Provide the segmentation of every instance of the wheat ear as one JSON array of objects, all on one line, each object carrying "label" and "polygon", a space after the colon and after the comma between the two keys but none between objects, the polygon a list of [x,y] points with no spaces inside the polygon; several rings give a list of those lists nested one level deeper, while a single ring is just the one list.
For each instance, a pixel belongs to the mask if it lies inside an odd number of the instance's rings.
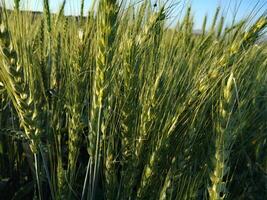
[{"label": "wheat ear", "polygon": [[[101,0],[99,3],[99,8],[97,15],[97,46],[96,63],[95,74],[93,82],[92,97],[92,103],[90,116],[91,128],[89,135],[89,148],[88,148],[90,157],[95,161],[93,161],[94,169],[94,175],[92,179],[92,189],[93,193],[96,183],[99,169],[97,169],[98,164],[100,161],[100,157],[103,141],[108,143],[110,141],[105,141],[107,138],[107,120],[109,117],[111,110],[111,103],[110,80],[112,75],[111,72],[112,71],[111,64],[113,51],[112,47],[115,37],[116,27],[116,23],[118,11],[116,0]],[[114,151],[106,151],[108,155],[104,155],[107,159],[103,162],[105,162],[105,169],[106,183],[107,191],[113,191],[112,187],[114,187],[114,181],[115,177],[113,160],[109,159],[116,156],[110,154]],[[107,194],[108,196],[112,194]]]},{"label": "wheat ear", "polygon": [[211,186],[209,189],[209,195],[211,200],[221,200],[226,198],[228,193],[227,188],[227,176],[229,172],[230,168],[229,163],[230,153],[233,142],[235,138],[233,134],[232,129],[233,124],[231,123],[233,112],[233,108],[236,100],[235,96],[236,97],[234,89],[234,77],[232,72],[225,85],[223,82],[223,87],[222,96],[219,105],[218,116],[219,114],[218,121],[216,126],[215,145],[215,155],[214,162],[215,164],[214,169],[210,176],[211,182]]}]

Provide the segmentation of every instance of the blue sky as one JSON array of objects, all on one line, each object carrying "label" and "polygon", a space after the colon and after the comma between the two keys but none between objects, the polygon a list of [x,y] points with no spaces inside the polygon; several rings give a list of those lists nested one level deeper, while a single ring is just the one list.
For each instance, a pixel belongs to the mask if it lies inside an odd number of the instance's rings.
[{"label": "blue sky", "polygon": [[[233,13],[237,13],[237,20],[244,18],[254,10],[253,16],[256,15],[258,16],[263,13],[267,11],[267,0],[170,0],[170,2],[176,3],[177,6],[175,7],[170,19],[175,20],[183,15],[181,11],[189,4],[192,4],[192,8],[194,16],[195,22],[195,28],[197,29],[201,28],[201,26],[204,16],[207,14],[209,18],[207,18],[211,21],[215,11],[218,5],[222,6],[222,12],[227,18],[226,22],[230,23],[233,17]],[[81,0],[67,0],[65,9],[65,13],[68,15],[74,14],[76,15],[80,13],[80,4]],[[43,0],[21,0],[24,9],[37,10],[42,11],[42,4]],[[50,6],[52,12],[56,12],[64,0],[50,0]],[[92,0],[85,0],[85,14],[90,7]],[[5,0],[9,6],[12,6],[14,0]],[[133,3],[136,0],[132,0]]]},{"label": "blue sky", "polygon": [[263,13],[267,11],[267,0],[192,0],[193,12],[195,17],[196,25],[199,29],[200,28],[203,20],[203,18],[206,14],[208,15],[208,19],[211,21],[216,9],[220,4],[221,8],[221,13],[225,16],[228,23],[232,22],[232,20],[235,14],[236,14],[236,19],[239,20],[246,17],[251,14],[252,15],[254,19],[258,16],[262,15]]}]

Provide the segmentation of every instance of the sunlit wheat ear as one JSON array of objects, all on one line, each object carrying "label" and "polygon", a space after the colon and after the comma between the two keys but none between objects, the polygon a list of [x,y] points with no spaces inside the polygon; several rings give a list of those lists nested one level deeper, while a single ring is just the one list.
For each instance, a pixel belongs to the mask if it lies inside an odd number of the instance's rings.
[{"label": "sunlit wheat ear", "polygon": [[[265,22],[261,19],[248,29],[241,23],[234,28],[224,29],[224,20],[217,9],[211,29],[209,24],[210,18],[205,18],[201,34],[195,34],[193,27],[193,20],[190,9],[181,11],[184,19],[177,28],[173,30],[172,18],[176,18],[176,9],[166,2],[167,10],[152,4],[150,0],[125,2],[110,0],[98,0],[99,7],[91,10],[87,19],[82,8],[80,13],[84,18],[65,16],[64,11],[65,0],[58,14],[49,14],[49,1],[51,8],[54,1],[43,0],[44,14],[6,11],[6,31],[0,31],[0,199],[7,193],[20,199],[21,195],[34,196],[34,172],[40,175],[39,188],[43,188],[42,199],[65,200],[78,199],[86,200],[104,199],[117,200],[222,199],[237,198],[266,199],[264,170],[266,166],[265,152],[266,108],[266,44],[254,44],[263,32]],[[23,134],[22,139],[14,141],[10,132],[3,134],[7,129]],[[24,156],[33,157],[30,149],[25,141],[29,141],[35,160],[25,161]],[[1,193],[3,180],[8,177],[8,189]],[[79,0],[81,8],[88,6],[85,0]],[[240,131],[240,124],[245,124],[246,128]],[[168,11],[173,9],[175,13],[168,15]]]},{"label": "sunlit wheat ear", "polygon": [[[90,113],[90,117],[91,129],[88,137],[89,141],[89,145],[88,149],[90,157],[94,160],[94,165],[98,165],[99,159],[103,146],[103,142],[108,145],[109,141],[107,140],[109,136],[107,132],[107,122],[110,117],[112,100],[111,83],[112,73],[112,65],[111,65],[113,54],[113,50],[112,46],[116,35],[117,24],[117,20],[118,8],[116,0],[104,0],[99,2],[99,5],[96,19],[97,27],[97,41],[96,64],[93,82],[92,95],[92,105]],[[110,187],[114,187],[114,172],[110,172],[114,166],[112,163],[106,163],[104,166],[109,167],[104,170],[106,178],[106,187],[109,188],[107,191],[112,191]],[[110,157],[115,157],[112,155],[104,155],[104,162],[110,162]],[[98,169],[94,168],[96,169],[95,174],[98,174]],[[114,151],[105,151],[108,153],[112,153]],[[108,193],[107,193],[107,196],[113,195]],[[93,181],[95,181],[95,177]]]},{"label": "sunlit wheat ear", "polygon": [[211,186],[209,189],[209,195],[211,200],[215,200],[226,199],[228,192],[227,188],[228,182],[227,176],[229,172],[230,168],[229,164],[231,148],[235,138],[233,131],[233,123],[231,123],[233,115],[233,110],[234,104],[236,100],[236,96],[234,88],[234,78],[233,73],[231,73],[226,83],[223,85],[221,101],[219,103],[218,118],[218,122],[216,123],[215,146],[214,169],[210,176],[211,182]]},{"label": "sunlit wheat ear", "polygon": [[58,91],[60,86],[60,65],[62,53],[62,49],[61,39],[62,37],[60,33],[58,33],[56,38],[56,42],[55,47],[53,53],[53,67],[51,71],[50,82],[50,87]]},{"label": "sunlit wheat ear", "polygon": [[[156,53],[161,53],[159,48],[161,40],[161,36],[164,31],[166,31],[164,27],[166,21],[168,17],[167,12],[164,7],[161,7],[158,12],[152,12],[145,15],[148,15],[148,22],[144,26],[140,26],[142,27],[142,32],[140,32],[140,38],[138,34],[136,43],[138,48],[141,49],[145,46],[149,49],[151,45],[151,52],[152,50],[151,56],[154,56],[154,54],[159,55]],[[146,126],[145,123],[147,117],[152,122],[154,118],[152,117],[153,113],[152,111],[154,106],[157,104],[156,91],[160,88],[160,84],[162,76],[162,68],[157,66],[153,66],[151,70],[155,70],[155,73],[153,77],[152,82],[149,82],[150,88],[147,92],[149,94],[144,94],[144,107],[141,109],[144,109],[141,118],[144,117],[144,121],[141,122],[141,126]],[[190,19],[187,20],[188,24],[189,24]],[[139,146],[139,140],[136,145]],[[145,60],[143,64],[146,64]],[[141,141],[140,143],[144,142],[145,141]],[[158,61],[156,57],[155,59],[157,61]],[[138,152],[138,148],[137,146],[137,150]],[[142,66],[139,67],[142,68]],[[145,72],[148,73],[150,72]]]},{"label": "sunlit wheat ear", "polygon": [[230,52],[232,55],[236,55],[237,53],[247,49],[251,46],[255,44],[255,43],[260,37],[267,26],[267,17],[262,17],[258,19],[258,20],[255,24],[251,26],[249,30],[243,33],[243,36],[240,41],[234,41],[230,48]]},{"label": "sunlit wheat ear", "polygon": [[[98,14],[97,19],[97,32],[98,30],[97,41],[98,46],[97,53],[95,74],[93,82],[93,97],[92,102],[91,117],[92,131],[89,136],[90,147],[89,148],[89,152],[92,157],[95,155],[96,132],[97,128],[97,122],[98,116],[101,111],[105,105],[107,100],[106,96],[109,91],[107,90],[109,85],[108,80],[109,79],[107,75],[110,75],[111,66],[110,65],[111,63],[110,52],[115,35],[114,34],[116,22],[116,17],[118,10],[116,3],[116,1],[112,0],[103,0],[105,1],[100,1]],[[105,129],[105,125],[100,122],[101,127]]]},{"label": "sunlit wheat ear", "polygon": [[257,22],[250,28],[248,32],[245,33],[241,44],[241,47],[246,48],[250,45],[255,44],[255,43],[259,38],[265,29],[266,29],[267,25],[267,18],[266,16],[262,16],[264,17],[259,18]]},{"label": "sunlit wheat ear", "polygon": [[44,12],[45,19],[46,21],[47,30],[50,34],[51,30],[51,16],[49,2],[48,0],[43,0]]},{"label": "sunlit wheat ear", "polygon": [[35,153],[38,147],[40,134],[41,132],[37,119],[39,114],[34,104],[34,100],[30,92],[24,79],[24,75],[23,68],[19,63],[18,59],[18,55],[12,44],[9,32],[4,24],[1,24],[0,30],[1,52],[3,59],[3,64],[0,69],[2,74],[0,74],[1,78],[4,82],[4,84],[13,103],[20,119],[20,123],[24,130],[26,135],[31,142],[30,147],[31,145],[31,150]]}]

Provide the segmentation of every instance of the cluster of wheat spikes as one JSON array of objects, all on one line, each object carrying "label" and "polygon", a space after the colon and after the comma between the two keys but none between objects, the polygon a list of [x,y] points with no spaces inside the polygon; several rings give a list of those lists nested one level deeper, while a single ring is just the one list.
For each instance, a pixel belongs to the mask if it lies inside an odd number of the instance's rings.
[{"label": "cluster of wheat spikes", "polygon": [[64,16],[65,1],[63,1],[58,13],[52,15],[48,0],[43,1],[44,13],[40,14],[33,13],[20,10],[20,0],[14,0],[14,11],[1,8],[0,21],[0,199],[49,199],[56,200],[67,199],[150,200],[193,199],[200,200],[253,199],[260,200],[267,199],[267,58],[267,44],[261,41],[261,36],[266,33],[267,19],[265,14],[256,19],[248,18],[228,26],[220,8],[217,9],[210,26],[208,17],[204,17],[201,33],[195,33],[192,12],[190,6],[186,11],[184,17],[174,25],[168,26],[173,7],[169,3],[154,5],[149,1],[132,4],[128,1],[102,0],[95,2],[89,12],[84,10],[85,2],[81,0],[81,8],[80,17]]}]

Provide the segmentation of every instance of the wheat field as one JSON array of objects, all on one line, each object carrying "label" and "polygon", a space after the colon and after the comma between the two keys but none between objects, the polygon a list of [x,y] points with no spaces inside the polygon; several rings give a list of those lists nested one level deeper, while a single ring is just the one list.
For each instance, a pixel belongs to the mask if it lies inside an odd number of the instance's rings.
[{"label": "wheat field", "polygon": [[[0,19],[0,200],[32,199],[49,200],[200,200],[263,200],[267,198],[267,44],[258,40],[267,32],[267,15],[262,15],[252,23],[246,19],[227,25],[219,7],[209,25],[205,16],[201,32],[196,34],[194,30],[194,19],[190,5],[186,10],[184,17],[172,27],[167,26],[172,7],[166,4],[156,6],[146,0],[134,6],[113,0],[101,0],[87,13],[81,12],[80,16],[72,17],[64,15],[65,0],[57,14],[51,13],[48,0],[43,0],[44,12],[39,14],[20,10],[20,0],[14,0],[15,9],[11,11],[1,7]],[[81,1],[82,11],[85,1]]]}]

